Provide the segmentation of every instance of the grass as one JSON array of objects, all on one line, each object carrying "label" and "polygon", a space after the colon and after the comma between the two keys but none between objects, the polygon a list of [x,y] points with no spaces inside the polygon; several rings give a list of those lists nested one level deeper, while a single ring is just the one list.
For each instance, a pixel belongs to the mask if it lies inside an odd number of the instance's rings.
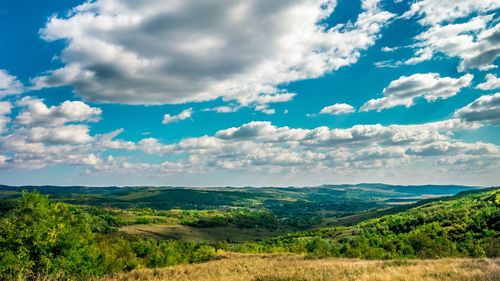
[{"label": "grass", "polygon": [[120,231],[128,234],[157,239],[171,239],[191,241],[206,241],[210,242],[223,241],[230,239],[230,241],[238,242],[258,240],[267,238],[285,233],[288,230],[273,231],[261,228],[241,229],[233,225],[221,227],[200,228],[176,224],[137,224],[121,227]]},{"label": "grass", "polygon": [[408,281],[471,281],[480,280],[489,281],[500,280],[500,259],[456,259],[422,260],[367,261],[351,259],[308,259],[302,256],[284,255],[250,255],[227,253],[222,255],[221,259],[200,264],[182,265],[168,268],[154,269],[143,269],[107,277],[101,281],[150,280],[169,280],[173,281],[188,280],[194,281],[199,280],[241,281],[245,280],[262,281],[298,281],[327,280],[345,281],[349,280],[370,281],[389,281],[393,280]]}]

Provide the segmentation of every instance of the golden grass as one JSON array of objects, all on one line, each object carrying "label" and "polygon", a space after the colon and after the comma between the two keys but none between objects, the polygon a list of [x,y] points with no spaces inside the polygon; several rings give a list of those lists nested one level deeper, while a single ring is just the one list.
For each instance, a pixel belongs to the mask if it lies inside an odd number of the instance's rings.
[{"label": "golden grass", "polygon": [[477,280],[496,281],[500,280],[500,259],[456,259],[422,260],[371,261],[348,259],[309,259],[300,256],[284,255],[256,255],[234,254],[223,254],[221,259],[200,264],[184,265],[159,269],[143,269],[113,276],[103,279],[107,281],[138,280],[166,280],[177,281],[181,280],[198,281],[216,280],[225,281],[301,281],[320,280],[349,281],[353,280],[366,281],[384,281],[388,280],[413,281],[470,281]]}]

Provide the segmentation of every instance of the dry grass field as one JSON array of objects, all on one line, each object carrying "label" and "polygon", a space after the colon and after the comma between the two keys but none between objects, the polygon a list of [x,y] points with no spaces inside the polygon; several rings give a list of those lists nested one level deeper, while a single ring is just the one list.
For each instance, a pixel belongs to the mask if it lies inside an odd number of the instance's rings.
[{"label": "dry grass field", "polygon": [[182,265],[168,268],[135,270],[129,273],[120,274],[103,279],[103,281],[142,280],[165,280],[178,281],[182,280],[199,281],[217,280],[224,281],[248,281],[298,281],[321,280],[349,281],[353,280],[368,281],[385,281],[389,280],[408,281],[466,281],[480,280],[495,281],[500,280],[500,259],[456,259],[371,261],[344,259],[309,259],[301,256],[283,255],[256,255],[234,254],[223,254],[221,259],[200,264]]}]

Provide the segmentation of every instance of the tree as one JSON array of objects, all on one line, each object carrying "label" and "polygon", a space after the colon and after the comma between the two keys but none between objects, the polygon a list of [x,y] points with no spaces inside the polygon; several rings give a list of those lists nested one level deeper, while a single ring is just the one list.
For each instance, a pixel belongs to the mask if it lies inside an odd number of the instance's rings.
[{"label": "tree", "polygon": [[47,197],[35,192],[31,193],[24,192],[17,206],[8,213],[0,222],[0,275],[9,280],[21,280],[48,277],[55,279],[78,279],[102,274],[98,265],[99,253],[92,243],[93,237],[90,220],[87,215],[79,214],[77,209],[73,209],[68,205],[60,203],[50,202]]}]

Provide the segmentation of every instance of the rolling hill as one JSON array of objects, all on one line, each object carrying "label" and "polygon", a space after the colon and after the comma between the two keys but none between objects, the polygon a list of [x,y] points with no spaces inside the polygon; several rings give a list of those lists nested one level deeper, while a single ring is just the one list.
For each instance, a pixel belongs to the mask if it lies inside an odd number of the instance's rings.
[{"label": "rolling hill", "polygon": [[264,252],[288,252],[318,256],[377,259],[400,258],[436,258],[453,256],[458,257],[496,257],[500,256],[500,188],[494,188],[486,190],[462,192],[452,197],[425,201],[419,203],[405,211],[364,221],[353,226],[347,226],[320,228],[302,232],[291,233],[254,243],[245,243],[228,248],[236,251],[257,253]]}]

